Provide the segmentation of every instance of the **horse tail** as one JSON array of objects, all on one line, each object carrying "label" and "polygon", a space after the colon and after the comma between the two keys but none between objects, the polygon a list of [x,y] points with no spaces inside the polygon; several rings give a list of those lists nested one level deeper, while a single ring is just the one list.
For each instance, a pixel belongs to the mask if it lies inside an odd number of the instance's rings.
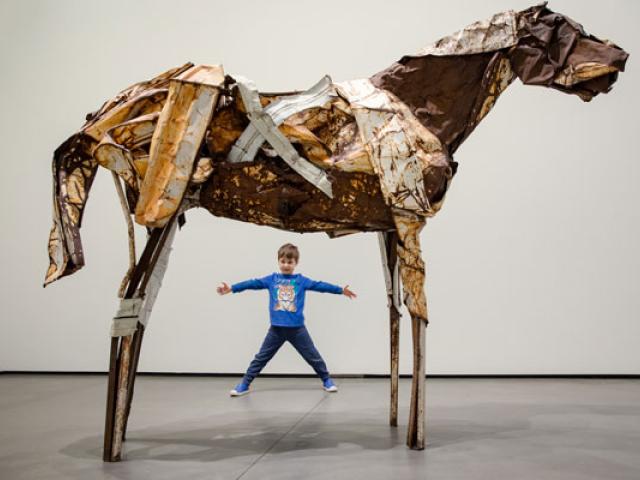
[{"label": "horse tail", "polygon": [[49,237],[48,249],[49,257],[49,266],[45,276],[44,287],[62,277],[73,273],[84,266],[84,258],[80,236],[80,228],[86,201],[98,167],[98,162],[93,158],[92,153],[98,142],[82,131],[73,135],[63,143],[55,150],[52,164],[53,184],[53,224]]}]

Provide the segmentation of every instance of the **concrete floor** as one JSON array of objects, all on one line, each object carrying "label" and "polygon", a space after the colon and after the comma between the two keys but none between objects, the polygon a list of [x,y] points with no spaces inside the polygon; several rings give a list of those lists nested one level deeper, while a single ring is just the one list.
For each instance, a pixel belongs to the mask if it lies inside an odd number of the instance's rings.
[{"label": "concrete floor", "polygon": [[405,447],[410,380],[401,379],[399,428],[388,427],[388,379],[336,379],[341,391],[332,395],[321,390],[319,381],[311,378],[257,378],[249,395],[232,399],[227,394],[238,378],[174,377],[139,376],[123,462],[103,463],[101,458],[107,376],[32,375],[0,374],[0,476],[1,480],[38,479],[244,479],[420,479],[563,480],[586,479],[640,479],[640,382],[636,380],[560,379],[427,379],[427,449],[413,452]]}]

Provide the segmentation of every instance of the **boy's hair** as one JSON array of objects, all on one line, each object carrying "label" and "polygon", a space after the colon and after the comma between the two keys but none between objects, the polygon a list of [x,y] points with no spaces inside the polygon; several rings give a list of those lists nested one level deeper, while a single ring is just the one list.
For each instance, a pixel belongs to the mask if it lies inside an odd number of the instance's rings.
[{"label": "boy's hair", "polygon": [[298,248],[294,245],[290,243],[286,243],[279,248],[278,253],[278,260],[284,257],[288,259],[292,259],[298,262],[299,258],[299,253]]}]

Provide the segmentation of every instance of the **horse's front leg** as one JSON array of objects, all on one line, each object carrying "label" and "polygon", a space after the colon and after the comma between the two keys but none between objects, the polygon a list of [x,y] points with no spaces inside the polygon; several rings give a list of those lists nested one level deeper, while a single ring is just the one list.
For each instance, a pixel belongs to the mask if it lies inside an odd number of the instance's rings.
[{"label": "horse's front leg", "polygon": [[424,287],[425,281],[425,267],[421,255],[419,234],[424,226],[424,219],[415,215],[401,211],[394,211],[393,215],[398,235],[397,253],[400,261],[400,271],[404,293],[404,302],[411,316],[412,324],[413,352],[413,371],[410,412],[407,437],[407,445],[413,449],[424,449],[425,445],[425,330],[428,322],[426,300]]}]

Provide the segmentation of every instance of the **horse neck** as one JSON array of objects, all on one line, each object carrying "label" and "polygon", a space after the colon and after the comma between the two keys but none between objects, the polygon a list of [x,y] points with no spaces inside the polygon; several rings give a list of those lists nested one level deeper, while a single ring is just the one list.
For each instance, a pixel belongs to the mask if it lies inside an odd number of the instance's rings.
[{"label": "horse neck", "polygon": [[448,151],[452,155],[489,111],[499,95],[514,78],[505,51],[500,50],[469,55],[447,56],[424,56],[404,57],[398,62],[371,77],[372,84],[391,92],[407,105],[421,123],[437,136]]}]

